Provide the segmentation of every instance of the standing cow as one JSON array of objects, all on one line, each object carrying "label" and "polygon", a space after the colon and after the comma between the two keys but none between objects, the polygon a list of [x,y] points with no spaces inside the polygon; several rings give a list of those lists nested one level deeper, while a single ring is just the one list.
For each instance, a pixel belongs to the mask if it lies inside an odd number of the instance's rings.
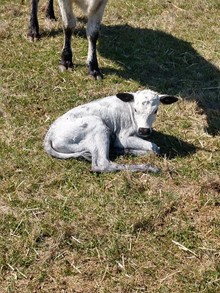
[{"label": "standing cow", "polygon": [[[63,71],[73,67],[72,59],[71,38],[76,25],[76,19],[73,12],[72,5],[73,2],[77,4],[82,10],[88,18],[87,24],[86,31],[88,42],[87,66],[88,70],[88,74],[92,76],[96,79],[102,79],[102,74],[99,68],[98,63],[96,49],[96,45],[99,33],[100,25],[106,4],[108,0],[58,0],[61,12],[64,28],[64,43],[61,55],[60,65],[60,69]],[[39,37],[39,28],[37,15],[38,7],[38,0],[31,0],[31,8],[30,25],[28,35],[32,40],[36,38],[37,40]],[[53,0],[47,0],[46,12],[46,16],[54,21],[55,19],[53,7]]]}]

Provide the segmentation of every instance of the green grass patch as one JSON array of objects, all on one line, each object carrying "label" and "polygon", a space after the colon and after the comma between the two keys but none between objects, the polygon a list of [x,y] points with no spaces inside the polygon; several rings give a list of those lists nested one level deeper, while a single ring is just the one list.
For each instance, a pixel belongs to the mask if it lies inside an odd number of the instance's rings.
[{"label": "green grass patch", "polygon": [[[26,39],[29,15],[29,1],[3,1],[0,5],[1,18],[0,25],[0,130],[0,274],[1,292],[80,292],[87,293],[130,292],[220,292],[220,266],[219,262],[220,248],[220,224],[219,220],[220,198],[219,164],[220,160],[220,107],[219,0],[189,2],[185,0],[167,1],[109,1],[104,15],[98,47],[98,56],[105,80],[96,82],[86,75],[87,41],[85,35],[85,25],[77,8],[78,24],[73,41],[74,71],[61,73],[57,68],[63,42],[62,23],[57,3],[55,3],[56,23],[49,24],[44,21],[44,2],[40,3],[39,16],[41,40],[32,44]],[[161,156],[147,156],[139,157],[127,156],[115,158],[116,162],[135,163],[149,163],[161,167],[161,172],[156,175],[123,172],[108,174],[92,174],[89,162],[72,160],[62,161],[51,158],[43,151],[43,138],[50,124],[59,116],[71,108],[98,98],[124,91],[135,91],[146,87],[165,93],[178,95],[182,99],[174,105],[160,108],[151,139],[161,147]]]}]

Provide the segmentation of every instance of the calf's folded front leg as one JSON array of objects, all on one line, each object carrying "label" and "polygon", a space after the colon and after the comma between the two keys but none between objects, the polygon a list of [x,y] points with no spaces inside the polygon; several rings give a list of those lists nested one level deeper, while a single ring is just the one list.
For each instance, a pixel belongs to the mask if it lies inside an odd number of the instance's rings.
[{"label": "calf's folded front leg", "polygon": [[[119,164],[111,162],[108,157],[109,153],[109,139],[108,141],[109,136],[103,133],[102,138],[102,140],[99,134],[97,141],[99,142],[97,146],[91,151],[92,153],[92,171],[95,172],[101,173],[102,172],[111,172],[120,171],[143,172],[151,172],[155,173],[159,172],[159,168],[153,166],[149,164],[136,164],[138,165],[130,164],[132,165],[126,164]],[[140,152],[143,154],[143,151],[137,150]],[[95,136],[93,140],[95,143]]]},{"label": "calf's folded front leg", "polygon": [[135,136],[129,136],[129,137],[122,139],[121,138],[119,142],[116,142],[116,148],[120,147],[124,149],[124,152],[125,154],[142,155],[150,153],[160,154],[160,148],[155,144],[151,142],[145,140],[139,137]]}]

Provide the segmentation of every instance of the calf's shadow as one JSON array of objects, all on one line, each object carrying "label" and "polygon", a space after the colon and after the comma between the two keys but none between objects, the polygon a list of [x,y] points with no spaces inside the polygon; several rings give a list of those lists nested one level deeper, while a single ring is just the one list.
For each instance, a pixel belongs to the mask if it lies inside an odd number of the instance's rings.
[{"label": "calf's shadow", "polygon": [[153,131],[152,136],[151,138],[150,136],[150,141],[156,143],[160,148],[160,155],[165,157],[168,159],[172,159],[178,156],[179,157],[184,157],[197,151],[197,147],[191,143],[189,143],[178,138],[172,135],[162,133],[158,131]]},{"label": "calf's shadow", "polygon": [[[157,144],[160,148],[160,156],[165,157],[168,159],[172,159],[176,157],[184,157],[190,155],[188,154],[193,154],[197,151],[197,147],[191,143],[186,142],[172,135],[162,133],[162,132],[157,131],[153,131],[153,132],[150,137],[145,139]],[[110,159],[115,160],[118,156],[123,155],[125,154],[123,150],[118,151],[111,147],[110,150]]]}]

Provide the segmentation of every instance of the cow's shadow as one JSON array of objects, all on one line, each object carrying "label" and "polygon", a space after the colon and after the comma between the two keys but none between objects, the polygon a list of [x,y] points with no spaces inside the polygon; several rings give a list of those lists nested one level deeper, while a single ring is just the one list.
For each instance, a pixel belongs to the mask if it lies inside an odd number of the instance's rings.
[{"label": "cow's shadow", "polygon": [[206,114],[208,127],[207,128],[208,134],[217,135],[220,131],[220,71],[212,64],[206,60],[193,48],[191,44],[175,37],[162,31],[156,30],[135,28],[128,25],[102,26],[101,35],[99,39],[98,50],[100,55],[111,60],[117,64],[119,69],[110,68],[102,68],[105,75],[115,74],[125,79],[131,79],[136,81],[141,85],[155,90],[162,93],[182,95],[180,96],[186,99],[197,101],[199,111]]}]

